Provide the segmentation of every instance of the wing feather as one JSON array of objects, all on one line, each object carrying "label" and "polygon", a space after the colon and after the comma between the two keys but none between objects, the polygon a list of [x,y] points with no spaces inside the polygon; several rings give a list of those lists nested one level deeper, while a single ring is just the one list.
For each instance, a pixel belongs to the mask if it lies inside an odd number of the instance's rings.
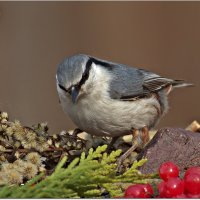
[{"label": "wing feather", "polygon": [[155,92],[163,89],[173,84],[174,80],[166,78],[160,77],[156,77],[154,78],[146,79],[143,84],[143,87],[147,89],[152,92]]}]

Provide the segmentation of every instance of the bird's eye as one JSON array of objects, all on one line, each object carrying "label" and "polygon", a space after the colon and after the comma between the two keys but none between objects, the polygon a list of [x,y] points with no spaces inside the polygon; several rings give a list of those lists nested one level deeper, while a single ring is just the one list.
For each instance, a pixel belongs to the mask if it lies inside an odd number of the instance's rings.
[{"label": "bird's eye", "polygon": [[58,85],[60,88],[61,89],[66,92],[68,92],[68,90],[63,86],[59,84]]}]

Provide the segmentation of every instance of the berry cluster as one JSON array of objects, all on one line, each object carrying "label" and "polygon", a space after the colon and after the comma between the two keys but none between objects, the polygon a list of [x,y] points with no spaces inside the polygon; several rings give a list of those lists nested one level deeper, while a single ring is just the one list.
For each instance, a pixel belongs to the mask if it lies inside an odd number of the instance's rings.
[{"label": "berry cluster", "polygon": [[160,166],[159,171],[160,178],[164,180],[158,185],[159,197],[170,198],[200,198],[200,167],[192,167],[187,170],[184,175],[183,179],[179,178],[179,170],[177,166],[174,163],[170,162],[165,162]]},{"label": "berry cluster", "polygon": [[152,197],[163,198],[200,198],[200,167],[192,167],[188,169],[185,173],[183,178],[181,179],[179,176],[179,170],[177,166],[173,163],[171,162],[165,162],[160,166],[159,171],[159,175],[162,180],[158,185],[157,187],[159,195],[158,196],[154,195],[153,189],[150,184],[137,184],[129,186],[126,190],[125,193],[124,197],[127,198],[148,198]]}]

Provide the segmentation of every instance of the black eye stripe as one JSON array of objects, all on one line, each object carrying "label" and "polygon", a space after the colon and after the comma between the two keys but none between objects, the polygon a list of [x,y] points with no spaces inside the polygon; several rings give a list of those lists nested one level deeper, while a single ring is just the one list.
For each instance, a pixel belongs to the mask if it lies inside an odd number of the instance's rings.
[{"label": "black eye stripe", "polygon": [[58,85],[60,88],[61,89],[66,92],[68,92],[68,90],[63,86],[59,84]]},{"label": "black eye stripe", "polygon": [[94,58],[89,58],[86,64],[86,67],[84,72],[80,81],[76,86],[77,88],[81,88],[82,85],[86,82],[89,77],[89,71],[90,73],[92,63],[95,63],[96,65],[100,65],[107,68],[107,69],[111,70],[113,66],[109,63],[98,60]]},{"label": "black eye stripe", "polygon": [[89,73],[91,68],[92,62],[93,62],[91,58],[87,61],[85,70],[80,81],[77,85],[78,88],[80,88],[86,81],[89,77]]}]

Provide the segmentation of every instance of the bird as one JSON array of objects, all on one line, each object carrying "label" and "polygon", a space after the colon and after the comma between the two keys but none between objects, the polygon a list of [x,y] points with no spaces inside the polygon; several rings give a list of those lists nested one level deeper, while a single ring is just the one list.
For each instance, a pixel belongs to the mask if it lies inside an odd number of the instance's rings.
[{"label": "bird", "polygon": [[131,67],[124,64],[120,64],[108,61],[84,54],[77,54],[65,58],[58,66],[56,76],[56,82],[59,99],[64,112],[68,115],[78,128],[78,129],[86,132],[89,134],[102,137],[105,136],[112,138],[111,145],[121,136],[132,134],[132,146],[120,158],[118,163],[119,167],[125,159],[138,147],[142,148],[149,142],[149,130],[152,129],[167,112],[169,108],[168,101],[168,96],[173,89],[188,86],[193,86],[193,84],[185,82],[184,80],[177,80],[166,78],[147,70],[135,67]]}]

